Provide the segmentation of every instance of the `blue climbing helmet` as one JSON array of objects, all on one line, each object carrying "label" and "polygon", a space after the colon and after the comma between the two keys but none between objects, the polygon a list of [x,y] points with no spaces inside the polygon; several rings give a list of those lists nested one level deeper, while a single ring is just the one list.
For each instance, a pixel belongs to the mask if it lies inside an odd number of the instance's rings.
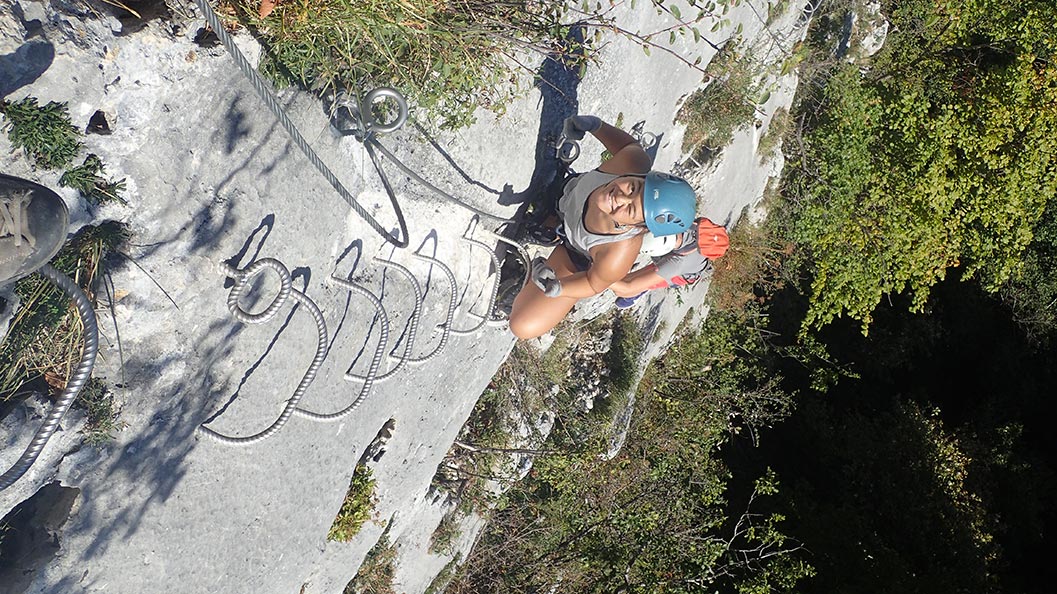
[{"label": "blue climbing helmet", "polygon": [[643,196],[643,211],[647,228],[656,236],[666,236],[686,231],[692,223],[696,215],[696,195],[692,187],[683,178],[657,171],[650,171],[645,177]]}]

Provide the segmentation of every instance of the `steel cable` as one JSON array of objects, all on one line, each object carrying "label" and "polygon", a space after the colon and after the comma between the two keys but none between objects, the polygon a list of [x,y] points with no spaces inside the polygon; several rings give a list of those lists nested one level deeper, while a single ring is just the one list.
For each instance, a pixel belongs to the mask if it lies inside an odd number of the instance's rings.
[{"label": "steel cable", "polygon": [[402,238],[393,235],[368,213],[355,199],[320,158],[301,134],[280,105],[276,97],[267,84],[249,63],[235,44],[206,0],[195,0],[196,4],[202,12],[206,20],[242,72],[250,81],[259,98],[263,101],[301,151],[337,192],[353,209],[363,219],[388,242],[400,248],[407,247],[409,242],[407,226],[400,205],[386,182],[386,186],[395,213]]}]

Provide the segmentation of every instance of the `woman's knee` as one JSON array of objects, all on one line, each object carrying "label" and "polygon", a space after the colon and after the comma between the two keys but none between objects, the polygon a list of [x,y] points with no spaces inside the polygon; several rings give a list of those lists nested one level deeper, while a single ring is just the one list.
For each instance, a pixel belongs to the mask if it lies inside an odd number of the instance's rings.
[{"label": "woman's knee", "polygon": [[534,312],[521,310],[523,311],[513,311],[509,319],[509,327],[511,331],[517,338],[522,340],[536,338],[540,336],[551,328],[541,328],[538,317],[531,315]]}]

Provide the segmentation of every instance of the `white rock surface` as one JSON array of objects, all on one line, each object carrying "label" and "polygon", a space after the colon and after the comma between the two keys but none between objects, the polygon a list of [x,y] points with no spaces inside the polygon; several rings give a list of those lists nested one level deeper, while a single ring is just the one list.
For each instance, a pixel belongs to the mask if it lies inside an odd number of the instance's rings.
[{"label": "white rock surface", "polygon": [[[422,592],[449,559],[426,553],[430,534],[449,507],[428,496],[433,474],[488,381],[515,342],[506,329],[486,328],[469,337],[452,336],[442,355],[377,385],[364,404],[341,421],[322,425],[296,416],[268,441],[242,448],[220,445],[194,433],[200,422],[231,435],[251,435],[274,421],[312,360],[317,340],[315,325],[303,306],[284,305],[271,323],[243,326],[229,315],[222,261],[244,267],[258,258],[278,258],[293,272],[295,286],[319,305],[329,331],[329,353],[300,404],[316,412],[342,409],[358,395],[361,383],[343,380],[346,371],[365,372],[380,332],[369,302],[325,281],[332,274],[351,276],[383,298],[392,326],[391,347],[400,344],[414,302],[406,279],[372,260],[388,257],[411,268],[427,293],[415,354],[422,355],[436,346],[451,288],[441,273],[409,255],[415,249],[444,261],[456,274],[460,303],[456,326],[473,325],[465,310],[481,311],[487,293],[488,258],[459,240],[471,222],[471,212],[432,196],[389,168],[408,222],[412,247],[395,251],[354,214],[294,146],[220,47],[205,49],[192,42],[201,24],[188,5],[136,32],[115,36],[125,26],[114,19],[70,14],[83,7],[26,0],[0,0],[0,90],[9,100],[31,95],[45,101],[68,101],[74,122],[82,127],[96,110],[107,112],[114,134],[85,137],[86,151],[100,155],[110,176],[127,178],[129,204],[89,209],[74,192],[57,186],[58,172],[36,171],[0,137],[0,171],[41,182],[57,190],[71,208],[72,229],[108,218],[127,222],[135,234],[126,262],[113,271],[113,310],[100,311],[101,349],[96,374],[125,387],[117,390],[126,427],[104,448],[76,448],[77,415],[70,416],[41,459],[15,487],[0,493],[0,515],[52,480],[82,489],[75,511],[59,535],[60,552],[34,575],[26,592],[271,592],[340,593],[390,519],[400,558],[397,592]],[[536,171],[537,128],[557,129],[535,91],[513,105],[501,121],[483,113],[475,126],[435,139],[461,173],[409,127],[383,141],[427,178],[487,211],[509,217],[517,206],[496,204],[500,190],[524,192]],[[680,102],[701,80],[675,57],[654,49],[650,58],[626,40],[614,39],[577,88],[580,112],[647,122],[646,129],[662,135],[657,165],[665,169],[680,160],[681,129],[672,123]],[[283,92],[283,100],[304,135],[363,205],[388,227],[396,220],[362,145],[332,133],[319,101],[304,93]],[[716,168],[694,180],[705,194],[705,214],[718,221],[732,220],[758,199],[781,164],[760,162],[755,152],[761,129],[740,132]],[[327,532],[343,498],[357,458],[390,417],[397,423],[383,458],[372,467],[378,482],[376,516],[350,544],[326,542]],[[756,12],[766,13],[766,2],[752,0],[731,11],[726,35],[740,23],[766,61],[780,60],[782,52]],[[653,327],[664,318],[669,336],[689,306],[699,303],[708,283],[698,283],[680,304],[658,292],[640,310]],[[0,469],[16,460],[36,425],[3,423]],[[630,30],[664,27],[652,10],[621,6],[620,22]],[[776,107],[790,103],[796,78],[774,78],[761,130]],[[802,2],[770,26],[786,50],[803,32],[793,28]],[[710,59],[713,50],[686,37],[673,48],[680,55]],[[595,166],[601,147],[585,143],[579,171]],[[257,292],[260,310],[277,288],[268,274]],[[481,524],[473,519],[459,544],[467,552]],[[255,53],[253,40],[241,34],[238,44]],[[649,358],[661,351],[668,336],[650,346]]]}]

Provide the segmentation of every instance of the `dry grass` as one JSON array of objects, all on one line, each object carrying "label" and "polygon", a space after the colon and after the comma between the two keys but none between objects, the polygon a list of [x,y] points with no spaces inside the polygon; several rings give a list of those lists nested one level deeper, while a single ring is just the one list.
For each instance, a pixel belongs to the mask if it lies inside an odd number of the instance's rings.
[{"label": "dry grass", "polygon": [[[16,394],[28,383],[42,379],[55,394],[62,391],[70,374],[80,359],[83,346],[83,328],[79,316],[67,297],[56,287],[41,276],[33,274],[15,284],[15,292],[21,301],[21,306],[12,323],[9,333],[0,346],[0,401],[9,399]],[[106,223],[99,226],[86,227],[67,243],[52,262],[54,267],[71,277],[85,292],[89,299],[94,302],[93,286],[103,272],[107,256],[128,238],[126,230],[118,223]]]}]

